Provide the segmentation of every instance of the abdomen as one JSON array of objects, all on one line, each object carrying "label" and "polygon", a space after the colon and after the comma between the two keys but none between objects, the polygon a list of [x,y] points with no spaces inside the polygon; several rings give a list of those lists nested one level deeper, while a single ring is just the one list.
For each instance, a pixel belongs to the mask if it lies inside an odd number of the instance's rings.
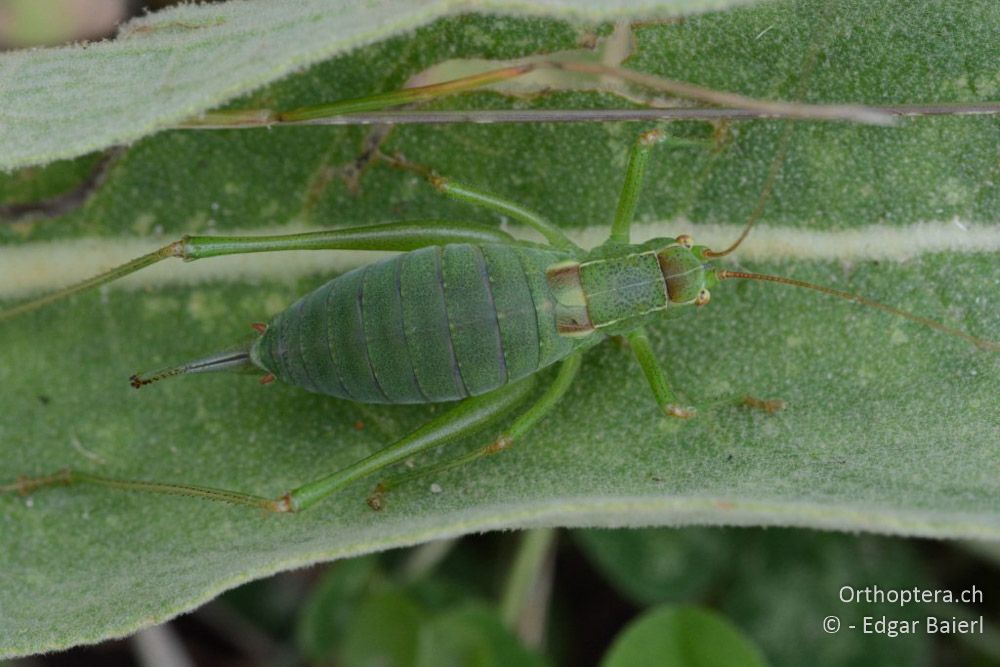
[{"label": "abdomen", "polygon": [[485,393],[528,375],[568,355],[581,341],[559,335],[556,328],[554,302],[545,275],[545,267],[567,258],[559,252],[494,245],[458,244],[423,248],[356,269],[329,282],[304,297],[274,319],[252,350],[254,361],[283,381],[317,392],[367,403],[418,403],[450,401]]}]

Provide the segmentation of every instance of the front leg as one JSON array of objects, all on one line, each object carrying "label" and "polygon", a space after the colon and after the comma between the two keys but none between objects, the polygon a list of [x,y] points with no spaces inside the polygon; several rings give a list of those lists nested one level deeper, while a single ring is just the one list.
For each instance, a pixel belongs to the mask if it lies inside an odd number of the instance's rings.
[{"label": "front leg", "polygon": [[660,408],[667,416],[684,419],[692,418],[695,413],[694,408],[680,406],[675,395],[670,388],[664,371],[657,359],[644,328],[639,327],[626,335],[634,354],[642,369],[656,401]]}]

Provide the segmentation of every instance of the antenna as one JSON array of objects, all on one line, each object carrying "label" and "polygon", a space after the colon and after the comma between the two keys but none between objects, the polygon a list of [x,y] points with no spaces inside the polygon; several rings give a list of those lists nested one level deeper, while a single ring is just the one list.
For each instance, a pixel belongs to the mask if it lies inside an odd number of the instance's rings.
[{"label": "antenna", "polygon": [[753,227],[761,218],[783,164],[786,155],[791,133],[790,128],[786,128],[781,135],[779,147],[770,165],[766,180],[756,203],[739,237],[727,248],[718,252],[707,249],[703,252],[704,257],[715,258],[724,257],[737,249],[748,236]]},{"label": "antenna", "polygon": [[976,337],[962,331],[944,325],[938,322],[876,301],[862,296],[794,279],[778,276],[737,271],[718,270],[715,275],[719,280],[736,279],[743,279],[772,282],[813,290],[843,299],[855,302],[878,309],[893,315],[913,321],[935,330],[967,341],[984,350],[1000,352],[1000,343]]}]

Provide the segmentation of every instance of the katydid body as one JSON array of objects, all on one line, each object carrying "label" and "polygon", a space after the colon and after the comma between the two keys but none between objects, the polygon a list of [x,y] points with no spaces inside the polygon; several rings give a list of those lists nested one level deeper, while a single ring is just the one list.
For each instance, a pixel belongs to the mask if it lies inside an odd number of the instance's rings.
[{"label": "katydid body", "polygon": [[496,244],[482,245],[456,244],[420,249],[357,269],[326,283],[276,317],[248,352],[252,364],[278,379],[314,392],[367,403],[423,403],[449,401],[484,394],[534,373],[602,340],[608,332],[623,332],[656,317],[662,310],[695,302],[705,282],[704,269],[691,250],[672,239],[661,239],[639,246],[604,248],[594,257],[575,257],[563,252]]},{"label": "katydid body", "polygon": [[[19,480],[0,489],[27,493],[41,487],[82,482],[126,490],[193,496],[282,512],[303,510],[353,482],[428,449],[483,430],[514,411],[531,395],[539,371],[558,362],[559,368],[550,385],[489,444],[444,464],[445,468],[508,449],[557,406],[578,375],[583,351],[612,334],[627,338],[660,410],[669,417],[690,418],[695,412],[678,404],[643,327],[679,306],[707,304],[711,287],[724,280],[738,278],[785,283],[860,302],[961,338],[995,352],[1000,345],[861,297],[790,279],[714,268],[712,261],[737,247],[716,253],[684,236],[631,245],[629,232],[649,150],[668,138],[659,130],[643,134],[633,147],[609,240],[589,253],[577,247],[554,224],[514,203],[423,171],[443,194],[497,211],[535,228],[548,240],[548,246],[520,241],[500,231],[459,223],[424,221],[272,237],[187,237],[96,278],[0,314],[0,320],[122,276],[170,256],[191,260],[223,254],[317,248],[392,250],[403,253],[337,277],[278,314],[251,344],[142,377],[132,376],[136,387],[173,375],[252,366],[266,375],[316,392],[367,403],[425,403],[459,401],[455,406],[393,444],[349,466],[305,484],[275,499],[199,486],[118,479],[70,471]],[[375,508],[382,507],[382,493],[394,483],[381,483],[368,501]]]}]

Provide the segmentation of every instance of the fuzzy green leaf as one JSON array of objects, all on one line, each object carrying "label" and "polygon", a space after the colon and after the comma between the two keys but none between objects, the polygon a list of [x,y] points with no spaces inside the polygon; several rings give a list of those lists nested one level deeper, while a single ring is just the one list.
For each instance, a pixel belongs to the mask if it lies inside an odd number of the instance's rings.
[{"label": "fuzzy green leaf", "polygon": [[653,2],[590,0],[551,0],[529,3],[512,0],[382,0],[373,3],[348,0],[248,0],[218,4],[179,6],[132,21],[122,27],[116,39],[99,43],[2,54],[0,67],[0,170],[45,163],[137,140],[307,66],[414,29],[442,17],[471,11],[528,14],[592,22],[690,13],[728,7],[750,0],[657,0]]},{"label": "fuzzy green leaf", "polygon": [[[698,418],[678,424],[660,416],[629,350],[608,342],[587,355],[580,380],[557,410],[509,453],[394,489],[377,515],[363,502],[375,480],[361,482],[299,516],[275,516],[201,501],[78,487],[0,498],[0,655],[28,653],[121,635],[181,613],[242,582],[290,567],[480,530],[543,525],[608,526],[703,524],[794,525],[915,535],[1000,539],[999,356],[898,319],[815,294],[767,284],[723,284],[707,307],[653,327],[651,337],[683,400],[700,408]],[[239,376],[186,377],[134,392],[127,376],[227,346],[338,271],[371,259],[360,253],[312,253],[166,264],[124,283],[0,324],[0,470],[5,481],[71,466],[107,475],[202,484],[274,496],[384,446],[441,411],[442,407],[365,407]],[[999,330],[1000,182],[995,178],[1000,127],[990,116],[911,119],[893,128],[771,121],[715,127],[702,123],[673,124],[668,130],[718,147],[656,150],[639,210],[641,236],[689,233],[715,247],[732,240],[755,203],[781,139],[788,132],[788,153],[762,224],[737,258],[744,266],[856,291],[990,338]],[[0,225],[0,297],[6,304],[88,274],[192,232],[274,231],[433,217],[496,224],[496,216],[442,198],[413,176],[375,165],[352,193],[340,176],[361,152],[367,129],[298,127],[226,132],[164,132],[138,142],[119,158],[83,206],[61,216]],[[997,97],[997,69],[992,50],[1000,9],[990,0],[910,7],[909,3],[845,1],[760,4],[686,20],[642,24],[630,67],[765,98],[886,104],[985,100]],[[598,243],[612,217],[629,145],[643,125],[412,126],[395,130],[384,147],[544,212],[582,240]],[[584,28],[550,19],[453,17],[330,60],[233,103],[237,106],[287,108],[395,89],[415,73],[449,58],[505,58],[576,48]],[[88,175],[93,157],[0,177],[0,200],[11,203],[52,195]],[[530,104],[555,108],[620,104],[610,97],[566,92],[525,102],[483,93],[439,102],[441,109]],[[745,394],[786,400],[787,409],[772,416],[737,404]],[[483,443],[491,433],[417,460],[419,466]],[[223,86],[195,105],[227,99],[237,88]],[[195,108],[181,105],[159,120],[176,120]]]}]

